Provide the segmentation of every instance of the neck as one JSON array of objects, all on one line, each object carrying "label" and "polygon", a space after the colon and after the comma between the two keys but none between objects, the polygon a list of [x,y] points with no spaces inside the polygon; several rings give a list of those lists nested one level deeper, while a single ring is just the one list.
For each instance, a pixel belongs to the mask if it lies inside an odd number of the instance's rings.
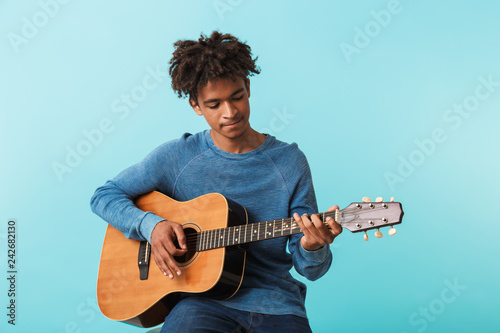
[{"label": "neck", "polygon": [[[268,239],[292,235],[302,232],[294,218],[285,218],[281,219],[233,226],[225,228],[213,229],[199,232],[195,235],[196,247],[196,251],[203,251],[222,247],[248,243]],[[338,211],[320,213],[319,216],[325,224],[326,217],[330,216],[339,219]],[[193,243],[192,236],[188,236]]]},{"label": "neck", "polygon": [[266,137],[265,135],[256,131],[249,127],[245,134],[239,137],[235,138],[219,138],[213,135],[212,129],[210,133],[213,141],[216,146],[220,149],[227,152],[236,154],[249,152],[259,147],[264,141]]}]

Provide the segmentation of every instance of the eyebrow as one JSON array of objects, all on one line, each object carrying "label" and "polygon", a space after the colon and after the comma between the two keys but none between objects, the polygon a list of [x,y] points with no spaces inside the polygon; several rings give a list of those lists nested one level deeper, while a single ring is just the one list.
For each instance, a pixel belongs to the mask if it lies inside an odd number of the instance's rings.
[{"label": "eyebrow", "polygon": [[[209,99],[211,100],[204,101],[203,104],[208,104],[212,103],[217,102],[220,100],[218,99]],[[240,93],[245,90],[243,89],[245,88],[241,88],[237,90],[230,95],[230,97],[231,97]]]}]

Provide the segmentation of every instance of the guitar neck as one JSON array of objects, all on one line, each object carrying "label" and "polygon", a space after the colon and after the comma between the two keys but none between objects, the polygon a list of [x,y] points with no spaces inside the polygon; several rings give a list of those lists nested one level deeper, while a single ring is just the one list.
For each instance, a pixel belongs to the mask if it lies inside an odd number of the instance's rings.
[{"label": "guitar neck", "polygon": [[[202,251],[229,246],[243,244],[268,239],[275,238],[297,234],[302,232],[294,218],[286,218],[282,219],[268,221],[241,225],[225,228],[202,231],[197,234],[196,247],[196,251]],[[318,214],[324,223],[329,215],[333,217],[336,212],[326,212]]]}]

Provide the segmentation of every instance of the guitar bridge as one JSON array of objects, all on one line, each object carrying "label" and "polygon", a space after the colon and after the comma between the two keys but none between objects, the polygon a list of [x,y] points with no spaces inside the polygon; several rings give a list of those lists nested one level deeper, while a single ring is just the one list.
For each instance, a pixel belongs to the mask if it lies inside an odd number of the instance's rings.
[{"label": "guitar bridge", "polygon": [[140,280],[144,280],[148,279],[151,251],[151,245],[146,241],[141,241],[140,243],[138,257],[138,264],[140,276]]}]

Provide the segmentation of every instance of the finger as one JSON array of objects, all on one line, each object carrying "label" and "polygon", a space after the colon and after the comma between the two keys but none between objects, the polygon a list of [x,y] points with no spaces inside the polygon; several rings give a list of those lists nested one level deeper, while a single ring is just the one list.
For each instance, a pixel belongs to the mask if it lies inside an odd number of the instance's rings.
[{"label": "finger", "polygon": [[177,265],[177,263],[174,258],[177,254],[177,250],[173,244],[171,238],[167,236],[168,237],[162,237],[156,241],[152,252],[153,252],[155,260],[158,266],[164,275],[168,276],[172,279],[174,276],[174,271],[177,275],[181,275],[181,271]]},{"label": "finger", "polygon": [[[177,262],[174,257],[179,256],[185,253],[187,251],[180,249],[176,248],[172,240],[175,239],[174,233],[162,238],[158,250],[159,248],[161,258],[164,263],[169,269],[169,271],[174,271],[177,275],[181,275],[181,271],[177,264]],[[171,279],[174,276],[169,275],[167,271],[167,274]]]},{"label": "finger", "polygon": [[166,250],[172,257],[179,256],[180,256],[186,253],[187,251],[187,249],[182,249],[177,247],[174,243],[173,241],[169,240],[167,243],[166,241],[164,247],[165,245]]},{"label": "finger", "polygon": [[340,208],[338,207],[340,206],[335,205],[333,206],[331,206],[327,211],[329,212],[334,211]]},{"label": "finger", "polygon": [[169,276],[172,280],[174,276],[170,268],[167,263],[165,256],[169,256],[168,252],[157,247],[154,247],[152,253],[154,258],[157,265],[160,270],[165,276]]},{"label": "finger", "polygon": [[309,229],[305,224],[305,220],[306,222],[307,220],[306,214],[305,214],[301,216],[297,213],[294,213],[293,216],[300,228],[305,237],[306,236],[312,237],[312,236]]},{"label": "finger", "polygon": [[[175,272],[179,277],[182,273],[176,262],[175,258],[169,253],[166,257],[165,259],[166,263],[171,270]],[[173,276],[170,275],[169,276],[172,280]]]},{"label": "finger", "polygon": [[180,252],[184,253],[186,249],[187,251],[186,237],[183,229],[181,225],[177,225],[177,227],[174,226],[173,230],[177,239],[179,246],[183,251]]},{"label": "finger", "polygon": [[340,234],[343,230],[342,226],[335,221],[332,217],[327,217],[326,221],[328,224],[330,228],[329,232],[334,236],[334,238]]},{"label": "finger", "polygon": [[[335,235],[335,237],[340,234],[343,230],[342,226],[336,221],[331,217],[328,217],[327,216],[326,221],[330,227],[331,232]],[[339,206],[335,205],[333,206],[332,206],[326,211],[329,212],[335,211],[339,209]]]},{"label": "finger", "polygon": [[312,223],[316,229],[314,234],[317,239],[322,243],[322,245],[328,244],[332,242],[334,238],[332,233],[328,227],[317,214],[315,214],[311,216]]},{"label": "finger", "polygon": [[[298,219],[298,223],[306,239],[306,243],[312,246],[322,246],[325,244],[323,238],[316,225],[312,222],[310,217],[306,213],[301,216],[296,214],[295,218]],[[316,215],[313,219],[319,219]],[[318,223],[322,225],[321,221]]]}]

